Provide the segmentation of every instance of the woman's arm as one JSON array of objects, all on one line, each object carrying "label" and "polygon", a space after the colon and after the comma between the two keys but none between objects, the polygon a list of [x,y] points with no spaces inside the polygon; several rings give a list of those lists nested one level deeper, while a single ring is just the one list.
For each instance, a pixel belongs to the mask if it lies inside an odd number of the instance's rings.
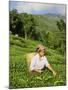
[{"label": "woman's arm", "polygon": [[44,62],[46,67],[52,72],[55,77],[56,73],[51,66],[48,61],[46,57],[44,57],[45,62]]},{"label": "woman's arm", "polygon": [[53,69],[49,63],[47,67],[51,72],[52,72],[55,77],[56,75],[56,73]]}]

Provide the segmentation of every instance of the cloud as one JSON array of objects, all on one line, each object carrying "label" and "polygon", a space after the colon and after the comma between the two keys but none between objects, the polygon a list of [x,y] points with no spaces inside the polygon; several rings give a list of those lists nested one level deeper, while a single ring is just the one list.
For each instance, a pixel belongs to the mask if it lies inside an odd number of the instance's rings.
[{"label": "cloud", "polygon": [[45,5],[40,3],[31,3],[23,2],[19,2],[16,7],[19,12],[24,12],[31,13],[33,11],[38,11],[43,10]]},{"label": "cloud", "polygon": [[[14,8],[17,9],[19,13],[26,12],[26,13],[34,13],[37,12],[38,14],[40,13],[41,14],[41,12],[44,12],[44,13],[54,13],[54,14],[61,14],[61,15],[65,15],[65,10],[66,8],[65,8],[65,5],[62,5],[62,4],[45,4],[45,3],[35,3],[35,2],[34,3],[31,3],[31,2],[22,2],[23,1],[15,2],[16,3],[15,5],[16,5]],[[14,1],[13,1],[14,2]],[[13,7],[13,6],[12,7]]]}]

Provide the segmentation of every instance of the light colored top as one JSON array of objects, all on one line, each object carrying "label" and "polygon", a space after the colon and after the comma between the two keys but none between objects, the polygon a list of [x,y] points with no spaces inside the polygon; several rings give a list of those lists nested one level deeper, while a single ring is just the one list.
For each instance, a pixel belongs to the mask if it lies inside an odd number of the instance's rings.
[{"label": "light colored top", "polygon": [[36,54],[32,59],[31,61],[30,68],[31,72],[32,70],[43,69],[45,65],[47,67],[49,64],[47,58],[44,56],[40,58],[39,55],[40,54]]}]

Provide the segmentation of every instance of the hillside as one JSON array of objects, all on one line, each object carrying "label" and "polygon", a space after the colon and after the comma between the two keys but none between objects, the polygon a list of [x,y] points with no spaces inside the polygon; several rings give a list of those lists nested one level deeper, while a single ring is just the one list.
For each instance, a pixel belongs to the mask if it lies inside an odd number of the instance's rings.
[{"label": "hillside", "polygon": [[46,32],[44,31],[49,31],[55,33],[53,32],[58,32],[59,30],[57,26],[57,21],[61,21],[59,20],[62,19],[65,21],[65,17],[59,15],[51,14],[46,14],[44,15],[33,15],[37,23],[37,28],[40,30]]},{"label": "hillside", "polygon": [[9,84],[10,88],[21,88],[25,87],[23,88],[28,87],[38,87],[42,86],[40,87],[55,86],[66,85],[66,71],[65,66],[66,68],[65,56],[61,55],[58,51],[51,49],[45,46],[46,48],[46,56],[48,60],[51,64],[53,68],[57,71],[57,75],[58,76],[54,77],[51,72],[47,69],[41,74],[39,75],[31,76],[28,74],[27,67],[26,58],[25,60],[26,56],[25,57],[26,53],[33,52],[35,51],[35,48],[37,44],[41,43],[40,41],[36,41],[35,39],[35,41],[30,39],[25,40],[24,38],[18,37],[15,36],[11,34],[10,37],[10,52],[9,50],[10,54],[9,69],[9,77],[10,81]]},{"label": "hillside", "polygon": [[52,49],[54,49],[58,51],[62,54],[65,54],[66,46],[65,47],[66,39],[66,25],[65,18],[64,16],[49,14],[40,15],[23,13],[19,13],[15,10],[11,10],[13,11],[10,11],[10,30],[13,35],[18,34],[18,36],[19,36],[26,39],[30,39],[42,42],[44,45]]}]

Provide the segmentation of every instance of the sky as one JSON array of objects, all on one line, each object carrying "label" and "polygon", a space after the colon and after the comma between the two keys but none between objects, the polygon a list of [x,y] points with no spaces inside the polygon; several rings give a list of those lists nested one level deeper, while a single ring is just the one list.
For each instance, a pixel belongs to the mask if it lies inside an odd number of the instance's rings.
[{"label": "sky", "polygon": [[52,14],[57,14],[64,15],[65,17],[66,9],[66,5],[62,4],[52,4],[42,3],[38,3],[34,2],[33,4],[33,2],[29,2],[17,1],[10,1],[9,3],[9,7],[10,11],[14,9],[17,9],[18,13],[22,13],[35,14],[49,14],[47,13]]}]

